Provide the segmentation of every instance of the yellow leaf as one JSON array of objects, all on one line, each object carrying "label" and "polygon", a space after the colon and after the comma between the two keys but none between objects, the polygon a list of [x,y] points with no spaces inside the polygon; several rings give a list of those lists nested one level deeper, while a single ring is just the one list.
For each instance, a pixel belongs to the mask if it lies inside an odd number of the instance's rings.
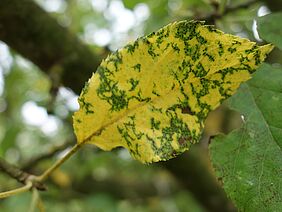
[{"label": "yellow leaf", "polygon": [[186,150],[200,139],[204,121],[207,116],[208,112],[218,107],[221,102],[232,95],[241,83],[249,79],[257,67],[272,49],[272,45],[259,46],[248,40],[224,33],[200,22],[194,21],[183,21],[170,24],[156,32],[141,38],[110,55],[103,61],[97,71],[86,84],[79,98],[80,110],[74,114],[74,127],[78,143],[92,143],[104,150],[110,150],[115,147],[122,146],[128,149],[133,157],[144,163],[154,162],[172,158]]}]

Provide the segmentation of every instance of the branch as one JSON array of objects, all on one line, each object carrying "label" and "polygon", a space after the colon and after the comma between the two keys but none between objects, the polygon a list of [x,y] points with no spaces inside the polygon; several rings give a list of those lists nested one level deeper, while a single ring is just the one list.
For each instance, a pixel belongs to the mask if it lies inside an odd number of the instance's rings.
[{"label": "branch", "polygon": [[55,19],[42,9],[32,0],[1,0],[0,5],[0,39],[23,56],[31,61],[35,64],[55,81],[58,79],[66,86],[72,88],[76,93],[80,92],[82,87],[98,66],[101,60],[100,56],[95,55],[86,45],[79,41],[79,39],[67,29],[59,25]]},{"label": "branch", "polygon": [[29,181],[26,183],[27,184],[19,188],[5,192],[1,192],[0,195],[0,199],[3,198],[4,198],[15,195],[21,193],[25,192],[31,189],[33,185],[31,181]]},{"label": "branch", "polygon": [[55,162],[50,168],[45,171],[39,176],[35,176],[23,171],[17,167],[9,163],[2,158],[0,158],[0,170],[7,174],[11,177],[15,179],[19,182],[25,184],[23,187],[9,191],[0,193],[0,198],[3,198],[19,193],[29,190],[30,188],[34,188],[38,190],[46,190],[46,188],[43,184],[43,180],[44,181],[59,167],[68,159],[82,147],[84,143],[80,143],[73,146],[71,150],[70,150],[60,159]]},{"label": "branch", "polygon": [[30,175],[26,172],[23,171],[17,167],[9,163],[2,158],[0,158],[0,171],[1,171],[5,173],[11,177],[15,179],[19,182],[25,184],[25,182]]},{"label": "branch", "polygon": [[15,179],[19,182],[23,184],[25,184],[26,185],[18,189],[13,190],[6,192],[1,193],[0,196],[3,197],[7,197],[14,194],[26,191],[31,188],[30,183],[29,182],[33,181],[32,186],[39,190],[46,190],[46,187],[40,182],[36,182],[32,180],[36,177],[35,176],[23,171],[17,167],[9,163],[2,158],[0,158],[0,171],[1,171],[6,174]]},{"label": "branch", "polygon": [[32,197],[30,206],[28,211],[30,212],[34,212],[38,210],[35,210],[38,208],[40,212],[44,212],[45,210],[43,206],[43,204],[39,194],[38,190],[33,188],[32,191]]}]

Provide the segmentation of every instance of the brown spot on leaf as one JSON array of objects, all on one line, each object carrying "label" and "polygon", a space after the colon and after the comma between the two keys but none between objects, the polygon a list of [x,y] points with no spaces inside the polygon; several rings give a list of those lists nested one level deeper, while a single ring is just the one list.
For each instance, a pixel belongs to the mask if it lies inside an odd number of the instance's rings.
[{"label": "brown spot on leaf", "polygon": [[183,137],[179,138],[178,142],[180,146],[186,146],[184,145],[188,142],[186,141],[191,141],[192,139],[192,137],[190,136],[186,137]]},{"label": "brown spot on leaf", "polygon": [[175,157],[179,154],[174,150],[172,152],[172,156]]},{"label": "brown spot on leaf", "polygon": [[185,114],[195,115],[195,114],[191,109],[189,106],[187,106],[181,109],[183,110],[181,111],[184,115]]}]

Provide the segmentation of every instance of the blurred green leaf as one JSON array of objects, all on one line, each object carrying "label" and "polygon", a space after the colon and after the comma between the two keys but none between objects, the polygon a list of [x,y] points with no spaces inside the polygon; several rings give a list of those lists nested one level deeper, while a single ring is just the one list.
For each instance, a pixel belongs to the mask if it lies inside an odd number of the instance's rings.
[{"label": "blurred green leaf", "polygon": [[205,210],[201,207],[190,193],[183,191],[181,191],[175,195],[175,201],[177,206],[180,210],[178,211],[183,211],[190,212],[188,211],[195,212],[204,212]]},{"label": "blurred green leaf", "polygon": [[267,41],[272,43],[274,44],[281,49],[282,49],[282,29],[281,24],[282,16],[282,12],[278,13],[274,13],[258,18],[258,31],[260,36]]},{"label": "blurred green leaf", "polygon": [[133,9],[138,3],[146,3],[149,1],[147,0],[143,1],[137,0],[123,0],[123,3],[125,7],[129,9]]},{"label": "blurred green leaf", "polygon": [[237,93],[229,101],[230,105],[233,109],[243,112],[245,119],[245,124],[238,130],[236,130],[226,136],[217,136],[212,142],[210,149],[212,162],[216,172],[217,177],[222,180],[223,186],[227,193],[241,211],[282,211],[282,191],[281,187],[282,181],[282,153],[281,149],[282,145],[282,68],[275,68],[270,65],[264,64],[257,72],[252,80],[242,86]]},{"label": "blurred green leaf", "polygon": [[26,192],[24,193],[1,200],[0,209],[1,212],[22,211],[28,211],[28,208],[31,200],[31,196],[29,192]]}]

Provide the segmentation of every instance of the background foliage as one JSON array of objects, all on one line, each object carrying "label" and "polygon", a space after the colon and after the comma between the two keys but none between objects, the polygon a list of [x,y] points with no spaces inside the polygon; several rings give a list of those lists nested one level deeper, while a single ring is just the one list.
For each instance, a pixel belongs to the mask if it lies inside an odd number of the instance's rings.
[{"label": "background foliage", "polygon": [[[214,210],[213,204],[231,211],[235,209],[231,202],[221,201],[211,184],[204,184],[200,187],[205,180],[200,177],[190,178],[191,173],[196,173],[200,176],[214,172],[208,158],[208,137],[218,132],[226,133],[239,126],[243,122],[239,114],[223,106],[210,115],[202,142],[178,159],[163,163],[145,166],[131,159],[127,151],[123,149],[117,149],[112,152],[103,152],[94,147],[90,146],[81,150],[62,167],[53,174],[48,184],[48,192],[42,192],[42,197],[47,211],[183,211],[195,211]],[[252,1],[250,5],[234,10],[238,5],[245,4],[244,0],[228,1],[166,0],[151,1],[121,0],[37,0],[36,2],[63,26],[69,28],[72,33],[79,37],[80,41],[87,44],[93,53],[103,58],[109,51],[113,51],[139,36],[157,29],[175,20],[203,18],[214,24],[223,31],[251,39],[259,43],[263,43],[263,39],[281,47],[281,31],[275,31],[275,25],[279,24],[279,18],[267,18],[259,22],[259,33],[256,29],[257,21],[259,17],[282,9],[281,1]],[[35,163],[33,158],[54,150],[61,145],[65,148],[75,143],[71,120],[72,113],[77,109],[76,94],[68,88],[61,86],[54,88],[52,80],[35,65],[22,57],[4,43],[0,42],[0,113],[0,156],[10,162],[18,165],[33,173],[40,173],[62,155],[56,152],[46,159]],[[3,200],[0,204],[0,211],[27,211],[32,197],[29,193],[20,195]],[[268,68],[281,71],[282,53],[277,47],[270,56],[268,62],[274,64],[276,68]],[[14,180],[4,175],[0,175],[0,191],[20,186]],[[274,78],[281,81],[281,72],[269,79],[271,85]],[[244,94],[244,86],[241,92],[232,101],[237,101],[238,96]],[[281,82],[277,87],[281,94]],[[266,110],[278,109],[271,103],[272,108]],[[59,89],[56,96],[53,91]],[[209,178],[210,182],[215,182],[213,178]],[[277,154],[281,154],[281,146]],[[241,204],[239,199],[235,205]],[[217,141],[212,141],[215,147]],[[267,98],[261,102],[268,102]],[[261,68],[266,69],[267,65]],[[207,198],[210,202],[206,203]]]},{"label": "background foliage", "polygon": [[211,155],[214,166],[218,176],[222,178],[223,186],[228,194],[240,209],[247,211],[279,211],[281,208],[281,198],[282,190],[280,186],[281,182],[281,145],[282,147],[281,138],[281,109],[282,105],[281,94],[281,68],[275,68],[265,64],[260,69],[250,81],[241,87],[237,94],[228,101],[231,107],[241,112],[244,116],[245,122],[241,128],[232,132],[226,136],[221,136],[214,139],[211,145]]}]

